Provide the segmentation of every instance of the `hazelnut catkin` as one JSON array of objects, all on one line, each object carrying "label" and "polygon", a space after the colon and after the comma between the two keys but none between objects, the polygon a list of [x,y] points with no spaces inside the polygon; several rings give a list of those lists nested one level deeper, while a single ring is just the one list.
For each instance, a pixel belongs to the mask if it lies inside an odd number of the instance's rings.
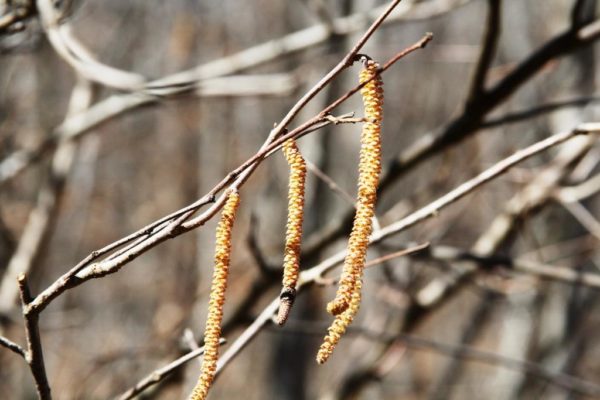
[{"label": "hazelnut catkin", "polygon": [[235,191],[230,193],[223,208],[220,220],[216,229],[215,262],[212,280],[207,320],[205,328],[204,341],[205,350],[199,379],[190,397],[191,400],[202,400],[206,398],[210,387],[215,375],[219,349],[219,343],[221,332],[221,326],[230,260],[232,229],[240,199],[239,194]]},{"label": "hazelnut catkin", "polygon": [[361,90],[365,111],[365,122],[362,129],[359,163],[358,191],[355,217],[352,230],[349,239],[345,261],[336,296],[327,306],[327,311],[334,315],[339,315],[348,308],[355,291],[357,282],[361,279],[366,257],[369,238],[372,232],[372,223],[381,168],[381,140],[380,136],[382,116],[383,92],[381,77],[377,73],[379,65],[371,60],[365,60],[364,68],[360,73],[360,83],[369,81]]},{"label": "hazelnut catkin", "polygon": [[317,355],[316,360],[320,365],[326,362],[332,353],[335,347],[353,320],[360,306],[362,282],[360,278],[357,278],[352,296],[348,308],[344,311],[336,316],[326,335]]},{"label": "hazelnut catkin", "polygon": [[283,288],[280,295],[280,304],[276,321],[279,325],[283,325],[286,321],[295,298],[296,292],[296,286],[298,278],[303,218],[304,210],[304,198],[306,171],[306,164],[293,138],[283,142],[283,152],[290,168],[288,196],[288,212],[286,228],[286,240],[284,254],[284,267],[283,280],[282,284]]}]

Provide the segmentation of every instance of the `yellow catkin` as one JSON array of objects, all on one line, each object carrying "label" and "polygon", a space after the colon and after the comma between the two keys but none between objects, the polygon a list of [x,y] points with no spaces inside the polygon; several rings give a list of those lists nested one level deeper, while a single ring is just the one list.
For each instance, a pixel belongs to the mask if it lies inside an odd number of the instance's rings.
[{"label": "yellow catkin", "polygon": [[383,91],[381,78],[377,73],[379,67],[377,63],[367,59],[364,69],[360,72],[360,83],[370,81],[360,90],[365,108],[365,122],[362,129],[356,211],[352,230],[350,235],[343,269],[335,299],[327,305],[327,311],[334,315],[342,314],[348,307],[355,291],[356,282],[361,279],[366,257],[369,238],[372,232],[372,223],[381,168],[381,140],[380,136],[382,119]]},{"label": "yellow catkin", "polygon": [[316,359],[319,364],[325,363],[331,355],[335,347],[338,343],[357,313],[360,306],[362,281],[358,277],[354,286],[354,290],[349,305],[343,313],[336,315],[336,316],[326,335],[317,355]]},{"label": "yellow catkin", "polygon": [[230,192],[222,211],[221,217],[216,230],[215,261],[211,287],[208,314],[205,328],[204,341],[205,350],[199,379],[190,397],[191,400],[202,400],[206,398],[210,387],[215,375],[219,349],[219,343],[221,332],[221,326],[230,260],[232,229],[240,199],[238,192]]},{"label": "yellow catkin", "polygon": [[288,213],[286,229],[286,239],[284,255],[284,271],[282,284],[283,288],[280,297],[280,304],[276,321],[279,325],[283,325],[286,321],[295,298],[300,262],[300,254],[304,206],[305,179],[306,177],[306,164],[294,140],[290,139],[283,143],[283,151],[290,168],[288,196]]}]

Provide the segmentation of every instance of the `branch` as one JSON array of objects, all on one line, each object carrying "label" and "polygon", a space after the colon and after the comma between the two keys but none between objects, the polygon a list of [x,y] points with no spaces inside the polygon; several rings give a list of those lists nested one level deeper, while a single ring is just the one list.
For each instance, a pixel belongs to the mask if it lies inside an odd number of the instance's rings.
[{"label": "branch", "polygon": [[488,0],[488,14],[486,24],[486,29],[482,49],[472,82],[467,102],[476,102],[485,91],[485,85],[487,76],[494,56],[496,52],[498,41],[500,35],[501,21],[501,0]]},{"label": "branch", "polygon": [[[128,400],[133,398],[148,388],[162,381],[173,372],[190,361],[204,354],[204,346],[191,351],[183,356],[164,366],[152,372],[142,379],[132,387],[116,398],[119,400]],[[219,341],[220,345],[226,343],[226,339],[222,338]]]},{"label": "branch", "polygon": [[439,260],[449,262],[472,262],[477,264],[480,268],[488,270],[500,266],[504,266],[517,272],[532,274],[544,278],[570,284],[584,285],[596,289],[600,289],[600,274],[594,273],[586,273],[571,267],[560,266],[544,264],[520,258],[513,258],[497,254],[484,255],[458,248],[449,246],[438,245],[436,246],[431,246],[423,251],[411,255],[411,257]]},{"label": "branch", "polygon": [[8,349],[26,359],[27,355],[26,352],[21,346],[2,336],[0,336],[0,346],[4,347]]},{"label": "branch", "polygon": [[39,330],[38,322],[39,318],[39,314],[35,312],[28,312],[28,305],[32,299],[25,274],[18,277],[18,282],[21,298],[25,323],[25,330],[27,341],[27,345],[26,360],[29,365],[32,374],[35,381],[36,387],[40,400],[51,400],[51,390],[47,379]]},{"label": "branch", "polygon": [[509,113],[498,117],[487,119],[481,124],[481,129],[487,129],[492,128],[506,124],[515,123],[519,122],[561,109],[569,107],[580,107],[600,101],[600,96],[585,96],[566,100],[558,101],[536,106],[530,109],[526,110]]}]

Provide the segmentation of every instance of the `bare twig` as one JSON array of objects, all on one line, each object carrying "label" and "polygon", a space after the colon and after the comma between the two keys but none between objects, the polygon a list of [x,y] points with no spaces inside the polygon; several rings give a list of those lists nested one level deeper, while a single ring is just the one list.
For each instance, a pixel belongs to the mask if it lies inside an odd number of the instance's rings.
[{"label": "bare twig", "polygon": [[475,73],[471,85],[469,96],[467,102],[471,102],[478,101],[478,99],[485,91],[486,78],[496,51],[498,40],[500,35],[501,17],[501,0],[488,0],[488,13],[483,44],[478,63],[475,69]]},{"label": "bare twig", "polygon": [[21,356],[26,359],[27,355],[26,350],[21,347],[21,346],[2,336],[0,336],[0,346],[4,347]]},{"label": "bare twig", "polygon": [[[120,395],[115,398],[119,400],[127,400],[133,398],[148,388],[160,382],[176,370],[188,362],[200,356],[204,353],[204,346],[191,351],[183,356],[164,366],[152,372],[138,382],[132,387]],[[219,342],[221,344],[227,343],[225,339],[221,338]]]},{"label": "bare twig", "polygon": [[337,184],[334,179],[329,176],[318,168],[315,164],[308,160],[306,160],[306,163],[308,170],[325,183],[333,192],[338,194],[346,203],[355,207],[355,199],[346,191]]},{"label": "bare twig", "polygon": [[43,353],[38,324],[39,317],[39,313],[31,313],[27,311],[27,306],[32,300],[25,274],[18,277],[18,283],[20,292],[24,318],[25,322],[25,330],[27,341],[27,347],[26,360],[29,366],[35,381],[36,387],[40,400],[51,400],[51,390],[47,378],[44,361]]},{"label": "bare twig", "polygon": [[600,101],[600,96],[583,96],[585,97],[571,98],[573,99],[550,102],[546,104],[538,105],[528,110],[518,111],[487,119],[481,125],[482,129],[494,128],[495,127],[507,124],[520,122],[525,120],[568,107],[580,107]]},{"label": "bare twig", "polygon": [[481,268],[485,270],[499,266],[504,266],[514,271],[531,274],[543,278],[571,284],[583,285],[600,290],[600,274],[582,272],[575,268],[538,263],[522,258],[513,258],[506,256],[494,254],[486,255],[478,254],[474,252],[449,246],[437,245],[416,253],[411,257],[420,258],[427,258],[449,262],[474,262]]}]

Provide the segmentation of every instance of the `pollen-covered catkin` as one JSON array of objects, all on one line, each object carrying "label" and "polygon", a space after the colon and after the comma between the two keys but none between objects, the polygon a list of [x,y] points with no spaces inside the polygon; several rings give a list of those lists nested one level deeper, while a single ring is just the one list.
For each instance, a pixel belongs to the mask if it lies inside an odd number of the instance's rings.
[{"label": "pollen-covered catkin", "polygon": [[379,65],[371,60],[367,60],[364,68],[360,74],[360,83],[369,81],[361,90],[365,111],[365,122],[362,129],[359,163],[358,191],[355,217],[352,230],[349,238],[346,257],[336,296],[327,306],[328,312],[336,316],[345,311],[349,306],[355,290],[356,282],[362,278],[362,271],[364,267],[369,239],[372,232],[372,226],[381,166],[381,125],[382,119],[383,91],[381,78],[377,73]]},{"label": "pollen-covered catkin", "polygon": [[216,243],[215,247],[214,268],[211,287],[209,305],[204,337],[204,344],[205,348],[200,377],[190,397],[191,400],[202,400],[206,398],[210,387],[215,375],[219,349],[219,343],[221,332],[221,326],[230,260],[232,229],[240,199],[238,192],[230,192],[222,211],[221,217],[216,230]]},{"label": "pollen-covered catkin", "polygon": [[284,271],[282,284],[283,288],[280,297],[280,304],[276,321],[279,325],[283,325],[286,321],[295,298],[296,292],[296,286],[299,272],[302,229],[304,210],[304,200],[306,169],[306,164],[294,140],[290,139],[283,143],[283,152],[290,168],[288,196],[288,214],[286,228],[286,240],[284,254]]},{"label": "pollen-covered catkin", "polygon": [[330,327],[318,352],[316,359],[319,364],[325,363],[331,355],[335,347],[353,320],[360,306],[362,282],[360,278],[357,278],[354,289],[348,308],[340,314],[336,315],[335,319]]}]

